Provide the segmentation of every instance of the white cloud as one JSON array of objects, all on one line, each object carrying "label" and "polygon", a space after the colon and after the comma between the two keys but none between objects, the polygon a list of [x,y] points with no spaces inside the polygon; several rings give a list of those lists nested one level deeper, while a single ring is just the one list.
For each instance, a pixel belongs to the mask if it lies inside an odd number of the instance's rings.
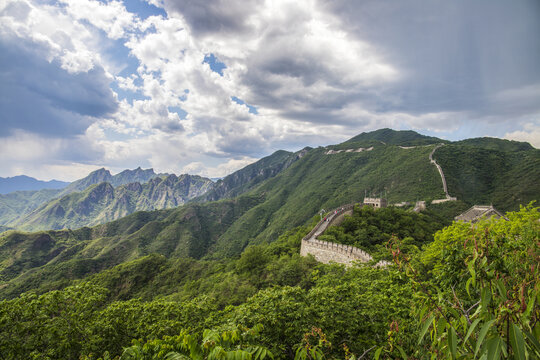
[{"label": "white cloud", "polygon": [[90,172],[102,166],[87,162],[102,158],[101,149],[95,148],[88,137],[80,137],[72,139],[66,139],[42,137],[38,135],[22,131],[17,131],[10,137],[0,137],[0,163],[2,163],[2,176],[13,176],[23,174],[45,180],[54,179],[71,181],[85,176]]},{"label": "white cloud", "polygon": [[[6,155],[27,164],[40,161],[60,170],[54,157],[78,164],[78,169],[104,165],[118,171],[128,167],[151,166],[163,172],[192,172],[220,176],[279,148],[296,150],[306,145],[318,145],[341,141],[359,133],[381,127],[408,128],[447,134],[490,126],[488,132],[506,133],[508,137],[538,139],[538,126],[529,118],[538,111],[539,80],[533,76],[525,82],[519,68],[510,66],[519,58],[527,68],[539,58],[533,47],[530,63],[514,50],[514,56],[491,57],[491,43],[485,41],[475,45],[483,51],[476,59],[472,51],[458,61],[443,54],[462,54],[464,44],[474,37],[460,38],[454,30],[461,25],[440,18],[435,6],[421,11],[416,3],[409,7],[395,3],[384,5],[370,2],[359,4],[345,0],[328,2],[316,0],[269,0],[258,2],[244,0],[187,2],[153,0],[147,2],[166,9],[168,16],[150,16],[142,20],[119,1],[63,0],[53,4],[26,0],[0,2],[0,40],[26,46],[11,58],[39,57],[43,62],[22,62],[12,83],[37,84],[16,95],[32,102],[25,118],[36,119],[35,112],[42,113],[47,124],[21,119],[25,132],[35,132],[35,138],[3,137],[17,148],[34,149]],[[203,60],[211,53],[226,65],[222,75],[215,72]],[[466,6],[445,4],[463,18],[467,25]],[[251,114],[247,106],[231,101],[232,95],[257,108],[258,114]],[[42,148],[45,138],[51,139],[50,156],[42,157]],[[486,58],[500,66],[489,64],[473,71],[475,62]],[[95,157],[91,159],[74,150],[78,142]],[[507,76],[494,77],[495,69],[512,69]],[[4,116],[2,126],[16,127],[15,120]],[[530,19],[526,18],[521,26],[523,31],[530,34]],[[489,40],[482,27],[475,32],[481,39]],[[114,83],[117,93],[111,94],[108,82]],[[63,132],[51,133],[51,128],[62,128]],[[501,36],[514,33],[493,30]],[[29,97],[32,92],[41,94],[39,98]],[[440,41],[440,34],[452,41]],[[48,103],[49,112],[40,111]],[[427,38],[430,47],[423,46]]]},{"label": "white cloud", "polygon": [[192,162],[188,164],[182,168],[181,173],[198,174],[207,177],[211,178],[224,177],[244,167],[257,161],[257,158],[246,157],[242,157],[237,159],[231,159],[224,163],[218,165],[214,167],[210,167],[206,165],[201,162]]},{"label": "white cloud", "polygon": [[94,0],[60,0],[61,4],[65,5],[65,10],[73,19],[80,20],[86,20],[96,27],[104,31],[111,39],[119,39],[126,36],[126,32],[134,30],[138,25],[137,17],[133,14],[128,12],[122,2],[118,1],[109,1],[105,3]]},{"label": "white cloud", "polygon": [[528,142],[533,146],[538,149],[540,149],[540,119],[533,123],[527,123],[523,126],[523,130],[519,130],[507,133],[504,136],[505,139]]}]

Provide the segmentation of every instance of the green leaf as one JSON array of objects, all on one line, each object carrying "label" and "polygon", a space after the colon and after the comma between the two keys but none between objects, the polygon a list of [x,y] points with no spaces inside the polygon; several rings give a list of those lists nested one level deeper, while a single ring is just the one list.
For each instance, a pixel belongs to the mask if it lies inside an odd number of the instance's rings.
[{"label": "green leaf", "polygon": [[496,360],[500,358],[501,349],[500,344],[501,346],[501,340],[499,336],[495,336],[497,337],[491,338],[487,341],[487,358],[491,360]]},{"label": "green leaf", "polygon": [[466,283],[466,290],[468,295],[471,296],[470,293],[470,286],[473,281],[473,278],[472,277],[468,279]]},{"label": "green leaf", "polygon": [[454,359],[456,358],[457,346],[457,338],[455,330],[453,327],[450,327],[448,335],[448,343],[449,349],[451,353],[452,359]]},{"label": "green leaf", "polygon": [[491,326],[495,321],[496,320],[491,320],[486,323],[483,326],[479,334],[476,345],[475,352],[475,357],[478,352],[482,344],[485,337]]},{"label": "green leaf", "polygon": [[535,303],[536,297],[535,291],[534,291],[529,298],[528,304],[526,310],[523,315],[526,319],[527,318],[529,317],[531,313]]},{"label": "green leaf", "polygon": [[398,345],[396,345],[396,347],[399,351],[401,355],[404,360],[407,360],[408,358],[403,349]]},{"label": "green leaf", "polygon": [[540,343],[536,337],[532,334],[526,331],[524,331],[525,336],[527,337],[534,347],[531,347],[534,352],[535,350],[535,352],[540,359]]},{"label": "green leaf", "polygon": [[417,345],[419,345],[422,341],[433,320],[434,316],[435,315],[431,315],[424,323],[421,330],[420,335],[418,339]]},{"label": "green leaf", "polygon": [[491,300],[491,292],[489,288],[490,287],[483,287],[481,293],[481,305],[483,308],[487,308]]},{"label": "green leaf", "polygon": [[[474,267],[474,260],[472,261],[470,261],[467,266],[470,273],[471,274],[472,284],[474,287],[476,284],[476,273]],[[476,258],[476,255],[475,256]]]},{"label": "green leaf", "polygon": [[424,305],[421,310],[419,314],[419,318],[421,319],[423,318],[426,311],[427,311],[428,307],[427,305]]},{"label": "green leaf", "polygon": [[480,319],[475,319],[477,320],[474,320],[469,329],[463,341],[464,344],[466,344],[468,339],[480,321]]},{"label": "green leaf", "polygon": [[523,336],[520,329],[516,324],[512,323],[510,327],[510,341],[512,348],[514,352],[514,359],[521,360],[525,360],[525,344]]},{"label": "green leaf", "polygon": [[170,352],[166,354],[165,359],[168,360],[189,360],[189,357],[186,356],[182,354],[180,354],[176,352]]},{"label": "green leaf", "polygon": [[374,360],[378,360],[380,356],[381,352],[383,348],[381,347],[379,347],[376,351],[374,355]]},{"label": "green leaf", "polygon": [[506,291],[507,293],[506,288],[503,283],[502,280],[498,279],[494,281],[497,287],[498,291],[503,299],[503,301],[505,301],[507,300]]}]

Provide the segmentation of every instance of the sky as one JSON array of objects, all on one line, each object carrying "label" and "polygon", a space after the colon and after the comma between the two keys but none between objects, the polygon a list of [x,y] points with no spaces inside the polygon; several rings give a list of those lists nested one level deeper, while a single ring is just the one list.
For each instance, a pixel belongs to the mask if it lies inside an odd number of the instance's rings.
[{"label": "sky", "polygon": [[290,151],[342,142],[360,133],[381,128],[406,129],[451,140],[485,136],[527,141],[539,149],[540,145],[540,0],[435,0],[431,1],[373,0],[146,0],[104,1],[93,0],[0,0],[0,177],[24,174],[45,180],[55,179],[72,181],[104,166],[114,173],[139,166],[160,172],[196,174],[220,178],[281,148]]}]

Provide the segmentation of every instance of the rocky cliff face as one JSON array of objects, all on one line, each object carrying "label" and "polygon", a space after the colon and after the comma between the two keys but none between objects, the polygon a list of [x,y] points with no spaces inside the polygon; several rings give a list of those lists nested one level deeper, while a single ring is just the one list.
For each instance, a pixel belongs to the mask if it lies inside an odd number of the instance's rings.
[{"label": "rocky cliff face", "polygon": [[276,152],[271,155],[260,160],[237,171],[221,180],[218,180],[207,193],[195,200],[200,202],[207,201],[214,201],[225,198],[231,198],[239,195],[253,188],[264,181],[275,176],[303,157],[310,149],[307,147],[295,153],[281,150]]},{"label": "rocky cliff face", "polygon": [[168,174],[157,174],[151,169],[143,169],[139,168],[132,170],[125,170],[113,176],[108,169],[102,168],[94,171],[84,178],[75,181],[70,184],[61,192],[60,196],[66,195],[75,192],[82,191],[95,184],[106,182],[110,184],[114,187],[131,183],[139,182],[140,183],[145,183],[154,178]]},{"label": "rocky cliff face", "polygon": [[[179,176],[169,175],[162,177],[155,177],[146,183],[142,184],[138,182],[121,185],[115,188],[109,182],[103,182],[96,185],[92,185],[82,192],[75,192],[50,201],[18,221],[13,226],[19,229],[30,230],[71,228],[95,225],[123,217],[136,211],[172,208],[183,204],[195,197],[203,194],[214,185],[210,179],[184,174]],[[106,170],[93,175],[91,179],[107,178],[108,171]]]}]

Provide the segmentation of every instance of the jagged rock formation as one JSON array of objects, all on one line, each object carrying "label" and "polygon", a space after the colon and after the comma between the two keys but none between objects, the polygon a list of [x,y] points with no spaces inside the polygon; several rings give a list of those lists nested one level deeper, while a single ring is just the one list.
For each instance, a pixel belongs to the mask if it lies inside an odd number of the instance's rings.
[{"label": "jagged rock formation", "polygon": [[113,176],[108,169],[102,168],[94,171],[84,178],[75,181],[68,185],[59,195],[60,196],[66,195],[73,192],[82,191],[92,185],[106,182],[115,187],[122,185],[136,182],[145,183],[154,178],[160,176],[169,175],[167,174],[157,174],[151,169],[143,169],[139,168],[132,170],[127,169]]}]

